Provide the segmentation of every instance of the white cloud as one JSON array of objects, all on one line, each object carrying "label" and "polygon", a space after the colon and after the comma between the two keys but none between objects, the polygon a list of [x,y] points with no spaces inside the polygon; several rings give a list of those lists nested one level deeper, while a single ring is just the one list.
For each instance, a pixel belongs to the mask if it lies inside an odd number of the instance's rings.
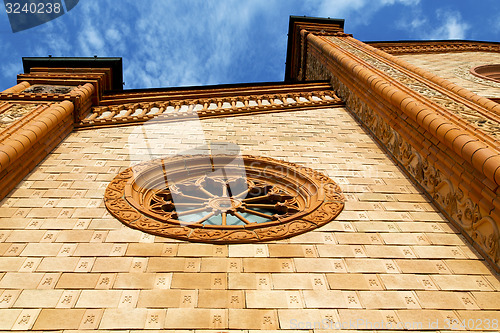
[{"label": "white cloud", "polygon": [[406,15],[397,22],[397,27],[400,29],[409,31],[419,39],[441,40],[452,39],[466,39],[467,33],[471,27],[468,23],[464,22],[460,13],[456,11],[439,9],[433,13],[435,15],[425,15],[420,9],[416,9],[411,14],[412,19],[410,21]]},{"label": "white cloud", "polygon": [[428,33],[424,34],[428,39],[465,39],[467,32],[470,28],[470,27],[467,23],[463,22],[461,15],[457,12],[450,12],[438,11],[437,16],[438,20],[443,22],[442,24]]},{"label": "white cloud", "polygon": [[18,74],[22,73],[22,67],[20,63],[21,62],[15,61],[17,62],[11,62],[2,64],[0,68],[1,71],[3,75],[8,77],[15,78]]},{"label": "white cloud", "polygon": [[119,3],[114,1],[90,1],[80,2],[73,10],[62,17],[50,22],[31,32],[40,33],[41,37],[33,46],[29,46],[31,55],[46,56],[50,54],[57,56],[122,56],[124,63],[124,79],[128,88],[141,88],[169,86],[214,84],[232,81],[234,63],[246,55],[248,49],[255,47],[249,41],[256,18],[275,7],[278,2],[264,0],[242,1],[204,1],[200,0],[180,1],[151,0],[146,3],[133,0],[120,0]]},{"label": "white cloud", "polygon": [[381,10],[385,7],[398,4],[408,6],[415,6],[419,4],[421,0],[324,0],[320,1],[314,0],[308,0],[307,4],[317,9],[315,11],[317,16],[325,17],[326,16],[345,19],[351,26],[362,25],[366,25],[370,23],[370,19],[373,14]]},{"label": "white cloud", "polygon": [[267,1],[260,0],[247,2],[236,1],[194,2],[176,2],[154,1],[145,6],[140,6],[141,14],[134,24],[135,34],[140,40],[128,64],[124,67],[125,75],[135,80],[134,85],[149,87],[154,86],[167,86],[212,84],[230,81],[231,65],[240,54],[250,47],[247,42],[250,31],[251,22],[259,12],[266,9]]}]

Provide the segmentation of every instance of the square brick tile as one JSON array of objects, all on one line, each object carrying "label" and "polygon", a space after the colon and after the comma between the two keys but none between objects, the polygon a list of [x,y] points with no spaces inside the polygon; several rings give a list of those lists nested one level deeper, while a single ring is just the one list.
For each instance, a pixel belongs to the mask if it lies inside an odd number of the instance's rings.
[{"label": "square brick tile", "polygon": [[154,329],[160,329],[164,326],[166,315],[167,310],[153,309],[149,309],[147,313],[146,321],[145,326],[144,328],[149,330]]},{"label": "square brick tile", "polygon": [[379,276],[387,290],[437,290],[438,288],[434,282],[429,275],[417,274],[381,274]]},{"label": "square brick tile", "polygon": [[162,255],[164,248],[164,244],[158,243],[133,243],[129,244],[126,251],[126,255],[129,256],[158,256]]},{"label": "square brick tile", "polygon": [[472,292],[472,295],[475,300],[475,302],[481,309],[492,310],[498,310],[500,307],[500,292]]},{"label": "square brick tile", "polygon": [[[361,303],[365,308],[370,309],[403,309],[408,307],[408,303],[406,301],[404,296],[404,292],[400,291],[359,291],[359,295]],[[405,297],[409,297],[409,302],[416,303],[413,295],[407,296]]]},{"label": "square brick tile", "polygon": [[0,295],[0,308],[2,309],[11,308],[18,298],[22,291],[20,290],[4,290]]},{"label": "square brick tile", "polygon": [[97,329],[101,319],[104,312],[104,309],[87,309],[85,312],[78,328],[80,330],[95,330]]},{"label": "square brick tile", "polygon": [[96,260],[92,269],[92,272],[106,273],[119,272],[128,272],[131,267],[133,258],[129,258],[123,257],[124,258],[102,257],[98,257]]},{"label": "square brick tile", "polygon": [[279,329],[279,325],[278,316],[276,310],[266,309],[229,309],[229,329],[245,329],[268,330],[275,330]]},{"label": "square brick tile", "polygon": [[303,292],[306,308],[346,308],[348,307],[345,300],[344,293],[340,291],[332,290],[321,291],[315,290],[304,290]]},{"label": "square brick tile", "polygon": [[56,288],[61,289],[92,289],[96,287],[100,274],[75,273],[63,273],[56,284]]},{"label": "square brick tile", "polygon": [[483,261],[477,260],[461,260],[447,259],[449,260],[444,260],[446,264],[454,274],[485,274],[489,275],[490,271]]},{"label": "square brick tile", "polygon": [[431,309],[479,309],[474,300],[468,293],[460,292],[436,291],[417,291],[415,292],[422,307],[422,308]]},{"label": "square brick tile", "polygon": [[431,273],[436,274],[452,274],[448,267],[443,260],[438,260],[408,259],[396,259],[395,262],[400,269],[402,273],[412,273],[427,274]]},{"label": "square brick tile", "polygon": [[366,257],[365,251],[363,247],[358,245],[317,245],[318,252],[320,257],[342,258],[349,257]]},{"label": "square brick tile", "polygon": [[273,285],[274,289],[288,289],[292,290],[315,289],[327,289],[327,284],[325,278],[323,274],[292,273],[273,273],[272,275]]},{"label": "square brick tile", "polygon": [[297,272],[329,273],[336,272],[342,273],[346,272],[346,267],[345,263],[343,259],[316,258],[295,258],[294,261]]},{"label": "square brick tile", "polygon": [[62,290],[23,290],[14,305],[15,308],[54,308],[57,304],[63,292]]},{"label": "square brick tile", "polygon": [[229,245],[229,257],[268,257],[269,253],[267,245],[263,244],[238,244],[234,245]]},{"label": "square brick tile", "polygon": [[[233,290],[200,290],[198,296],[198,308],[218,308],[222,309],[231,308],[244,308],[245,306],[245,296],[243,291]],[[248,303],[246,305],[248,308]]]},{"label": "square brick tile", "polygon": [[42,330],[65,329],[78,329],[85,313],[85,309],[42,309],[33,327],[34,330]]},{"label": "square brick tile", "polygon": [[38,272],[70,272],[74,271],[79,261],[79,258],[73,257],[45,257],[40,264],[37,269]]},{"label": "square brick tile", "polygon": [[114,308],[118,307],[122,293],[122,290],[83,290],[75,306],[77,308]]},{"label": "square brick tile", "polygon": [[242,272],[243,268],[242,265],[242,258],[201,258],[201,272]]},{"label": "square brick tile", "polygon": [[457,313],[460,319],[454,322],[454,325],[456,322],[456,329],[461,329],[461,327],[465,327],[467,330],[486,331],[490,331],[497,332],[499,327],[495,324],[500,322],[500,311],[476,311],[458,310]]},{"label": "square brick tile", "polygon": [[37,289],[54,289],[56,285],[56,284],[61,276],[61,273],[48,273],[44,274],[40,282],[37,287]]},{"label": "square brick tile", "polygon": [[247,308],[268,308],[272,309],[279,308],[300,308],[304,307],[301,295],[298,291],[281,291],[271,290],[267,291],[263,290],[250,290],[246,292],[246,304]]},{"label": "square brick tile", "polygon": [[56,308],[73,308],[77,301],[81,292],[80,290],[64,290],[57,304],[56,303]]},{"label": "square brick tile", "polygon": [[326,329],[330,327],[325,327],[325,322],[322,322],[322,319],[320,311],[316,309],[301,310],[289,309],[279,309],[278,313],[280,328],[288,330],[313,329]]},{"label": "square brick tile", "polygon": [[390,325],[393,325],[398,322],[398,317],[394,311],[390,310],[376,310],[354,309],[339,309],[339,319],[342,324],[341,329],[367,330],[381,329]]},{"label": "square brick tile", "polygon": [[[183,296],[188,294],[178,289],[174,289],[170,290],[144,290],[140,291],[137,307],[142,308],[171,308],[180,307],[181,302],[184,300]],[[191,301],[195,301],[195,298],[191,298]]]},{"label": "square brick tile", "polygon": [[376,274],[369,274],[351,273],[346,274],[326,274],[326,276],[330,289],[351,290],[383,290],[383,285],[380,280]]},{"label": "square brick tile", "polygon": [[101,320],[99,325],[99,329],[138,329],[142,329],[146,326],[147,313],[148,309],[105,309]]},{"label": "square brick tile", "polygon": [[174,273],[172,277],[171,288],[179,289],[225,289],[227,285],[227,277],[225,273]]},{"label": "square brick tile", "polygon": [[271,289],[273,285],[271,277],[271,274],[265,273],[228,273],[228,289],[249,289],[251,290],[256,289]]},{"label": "square brick tile", "polygon": [[459,319],[454,311],[440,310],[396,310],[398,316],[401,324],[409,330],[414,330],[418,331],[425,330],[447,330],[451,329],[450,324],[453,320],[458,321]]},{"label": "square brick tile", "polygon": [[148,262],[147,271],[150,272],[199,272],[201,263],[201,259],[197,258],[185,258],[177,257],[173,258],[167,257],[152,257]]},{"label": "square brick tile", "polygon": [[39,309],[24,309],[19,315],[14,324],[12,327],[12,330],[15,331],[29,330],[31,329],[41,310]]},{"label": "square brick tile", "polygon": [[260,258],[243,258],[243,271],[246,272],[293,272],[294,268],[293,261],[290,259],[261,258]]},{"label": "square brick tile", "polygon": [[481,276],[469,275],[433,275],[432,280],[438,285],[441,290],[446,290],[469,291],[473,290],[480,291],[491,291],[493,290],[489,285],[487,281]]},{"label": "square brick tile", "polygon": [[152,289],[156,280],[156,273],[118,273],[114,284],[112,288],[119,289]]},{"label": "square brick tile", "polygon": [[172,329],[223,329],[228,328],[228,309],[168,309],[165,322],[165,328]]}]

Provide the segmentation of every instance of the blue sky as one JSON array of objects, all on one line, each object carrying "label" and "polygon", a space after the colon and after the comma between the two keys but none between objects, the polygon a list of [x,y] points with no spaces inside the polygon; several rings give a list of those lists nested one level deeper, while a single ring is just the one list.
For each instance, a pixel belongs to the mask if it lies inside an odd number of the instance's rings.
[{"label": "blue sky", "polygon": [[290,15],[303,15],[346,19],[345,31],[364,41],[382,40],[461,39],[500,41],[500,1],[496,0],[240,0],[204,0],[198,1],[178,0],[80,0],[79,4],[67,14],[47,23],[22,32],[12,34],[7,15],[0,3],[0,39],[2,47],[0,54],[0,91],[15,84],[16,75],[22,72],[22,56],[114,56],[123,57],[125,89],[250,82],[282,81],[284,77],[288,20]]}]

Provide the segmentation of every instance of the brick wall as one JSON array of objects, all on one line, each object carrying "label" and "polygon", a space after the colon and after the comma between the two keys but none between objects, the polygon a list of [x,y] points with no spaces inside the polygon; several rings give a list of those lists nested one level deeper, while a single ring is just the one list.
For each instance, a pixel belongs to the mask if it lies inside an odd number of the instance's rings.
[{"label": "brick wall", "polygon": [[[73,329],[292,329],[316,322],[335,323],[361,320],[387,323],[420,322],[425,330],[430,320],[439,322],[439,329],[446,330],[445,320],[498,319],[500,285],[498,276],[488,270],[487,264],[388,157],[344,107],[201,120],[202,132],[193,131],[194,122],[165,124],[159,132],[147,134],[162,138],[166,155],[197,147],[202,139],[231,142],[239,145],[243,153],[283,159],[322,171],[339,184],[347,198],[345,209],[337,219],[318,229],[290,239],[260,244],[222,245],[188,243],[150,235],[126,227],[106,212],[103,200],[104,189],[119,171],[129,166],[127,147],[143,130],[133,126],[73,132],[0,203],[0,267],[5,273],[0,277],[1,299],[9,299],[0,322],[1,329],[44,330]],[[18,320],[29,313],[30,321]],[[358,329],[369,328],[360,323]]]},{"label": "brick wall", "polygon": [[469,72],[471,68],[481,65],[492,64],[500,64],[500,53],[486,52],[451,52],[449,53],[415,54],[399,55],[397,57],[410,63],[434,73],[481,96],[488,97],[500,97],[500,83],[484,80],[473,75]]}]

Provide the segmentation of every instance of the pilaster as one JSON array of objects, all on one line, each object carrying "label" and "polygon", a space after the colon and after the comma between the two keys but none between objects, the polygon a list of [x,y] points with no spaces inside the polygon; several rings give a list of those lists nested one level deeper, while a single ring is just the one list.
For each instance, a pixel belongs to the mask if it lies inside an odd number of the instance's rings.
[{"label": "pilaster", "polygon": [[500,147],[497,127],[500,122],[499,105],[421,69],[406,63],[380,50],[365,44],[340,31],[328,33],[313,31],[304,28],[294,37],[302,43],[295,51],[307,50],[304,57],[306,61],[287,72],[288,77],[299,81],[325,79],[330,81],[334,90],[357,119],[364,126],[414,182],[492,265],[496,270],[500,272],[500,199]]}]

